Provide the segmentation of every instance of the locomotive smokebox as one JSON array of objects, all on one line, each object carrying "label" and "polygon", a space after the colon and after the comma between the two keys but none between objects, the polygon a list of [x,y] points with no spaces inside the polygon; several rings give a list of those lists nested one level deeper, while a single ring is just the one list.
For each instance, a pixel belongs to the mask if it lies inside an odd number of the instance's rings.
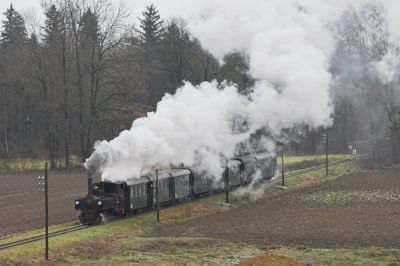
[{"label": "locomotive smokebox", "polygon": [[92,194],[93,188],[93,179],[90,173],[88,173],[88,193],[89,195]]}]

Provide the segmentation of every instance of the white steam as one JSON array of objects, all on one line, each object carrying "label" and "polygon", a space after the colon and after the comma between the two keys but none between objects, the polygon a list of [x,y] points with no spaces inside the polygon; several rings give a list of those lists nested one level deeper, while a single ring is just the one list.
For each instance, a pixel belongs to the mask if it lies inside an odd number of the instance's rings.
[{"label": "white steam", "polygon": [[[233,191],[233,194],[240,197],[247,196],[251,201],[255,201],[263,197],[266,188],[270,187],[273,183],[261,182],[263,177],[261,171],[257,170],[252,178],[252,180],[247,186],[243,186],[238,188]],[[275,178],[274,176],[273,179]]]},{"label": "white steam", "polygon": [[[150,112],[147,117],[134,120],[131,130],[126,130],[113,140],[100,142],[95,145],[95,151],[85,163],[86,169],[99,171],[104,179],[119,180],[139,176],[142,171],[157,167],[166,167],[183,163],[188,166],[200,164],[216,176],[220,176],[221,170],[225,163],[224,159],[234,155],[239,143],[245,142],[257,130],[266,127],[274,137],[278,137],[282,129],[303,123],[313,127],[330,125],[331,110],[329,92],[331,76],[328,70],[330,56],[333,49],[333,42],[324,21],[308,9],[288,1],[222,1],[198,1],[195,8],[200,15],[190,20],[189,27],[193,35],[200,40],[203,46],[220,59],[226,54],[235,51],[243,51],[249,58],[250,73],[257,81],[251,94],[245,97],[239,94],[234,86],[227,83],[219,85],[215,82],[205,82],[198,86],[187,83],[173,95],[167,95],[158,103],[156,112]],[[267,139],[264,146],[270,146],[271,142]],[[246,127],[242,128],[244,120]]]},{"label": "white steam", "polygon": [[388,83],[393,81],[395,77],[398,72],[400,64],[400,59],[398,55],[392,51],[389,51],[382,59],[382,60],[375,63],[374,62],[373,68],[374,66],[381,79],[384,83]]}]

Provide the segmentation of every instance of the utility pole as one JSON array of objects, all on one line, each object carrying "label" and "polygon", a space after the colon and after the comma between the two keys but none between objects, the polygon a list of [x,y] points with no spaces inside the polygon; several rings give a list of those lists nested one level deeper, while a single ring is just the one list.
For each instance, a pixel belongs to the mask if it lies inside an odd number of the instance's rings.
[{"label": "utility pole", "polygon": [[48,260],[48,221],[48,164],[46,161],[45,166],[45,177],[44,181],[45,185],[45,260]]},{"label": "utility pole", "polygon": [[157,218],[157,222],[160,222],[160,216],[159,211],[160,213],[159,195],[159,188],[158,173],[158,169],[156,169],[156,202]]},{"label": "utility pole", "polygon": [[328,145],[328,128],[327,128],[325,133],[323,135],[323,140],[325,144],[325,164],[326,176],[328,176],[328,152],[329,154]]},{"label": "utility pole", "polygon": [[281,166],[282,170],[281,168],[282,176],[282,185],[284,188],[285,184],[284,177],[285,177],[284,174],[284,154],[282,149],[281,160]]},{"label": "utility pole", "polygon": [[229,191],[230,193],[229,189],[230,191],[229,186],[229,169],[227,166],[225,169],[224,175],[225,173],[225,182],[226,198],[226,203],[229,204]]},{"label": "utility pole", "polygon": [[[39,176],[39,190],[40,192],[44,192],[45,196],[45,260],[48,260],[48,251],[49,247],[48,236],[48,164],[46,161],[45,166],[45,175],[43,176]],[[42,180],[45,182],[40,182],[40,180]]]}]

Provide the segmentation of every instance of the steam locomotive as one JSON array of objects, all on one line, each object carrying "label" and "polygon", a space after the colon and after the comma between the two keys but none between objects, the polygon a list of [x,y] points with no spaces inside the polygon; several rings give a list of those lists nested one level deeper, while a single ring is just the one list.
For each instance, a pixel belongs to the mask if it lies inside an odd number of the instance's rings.
[{"label": "steam locomotive", "polygon": [[[235,158],[228,161],[228,166],[224,173],[225,178],[221,178],[221,181],[217,182],[204,171],[198,171],[188,168],[177,168],[159,171],[158,174],[158,186],[159,204],[164,205],[220,191],[224,191],[229,186],[230,189],[248,184],[253,180],[257,173],[264,181],[273,178],[277,165],[276,157],[272,158],[267,154],[254,154]],[[156,178],[155,174],[148,174],[137,178],[128,179],[126,182],[99,182],[92,184],[92,178],[88,177],[88,194],[84,197],[75,200],[75,209],[80,211],[78,218],[81,224],[86,225],[94,225],[115,216],[122,216],[128,213],[134,213],[146,209],[153,208],[156,204]]]}]

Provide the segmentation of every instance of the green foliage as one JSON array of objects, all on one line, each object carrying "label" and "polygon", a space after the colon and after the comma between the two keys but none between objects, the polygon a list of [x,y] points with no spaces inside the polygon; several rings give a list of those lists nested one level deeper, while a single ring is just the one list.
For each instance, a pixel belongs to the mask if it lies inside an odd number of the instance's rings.
[{"label": "green foliage", "polygon": [[19,13],[19,12],[15,10],[11,3],[10,6],[4,14],[5,18],[6,18],[3,22],[0,43],[5,47],[18,46],[21,44],[26,42],[28,34],[25,26],[25,22],[23,18]]},{"label": "green foliage", "polygon": [[90,8],[82,15],[81,24],[81,44],[82,46],[93,45],[98,40],[99,36],[99,31],[98,18],[95,13],[94,14]]},{"label": "green foliage", "polygon": [[61,40],[62,40],[65,29],[64,20],[64,16],[62,12],[58,10],[56,6],[53,4],[48,9],[45,13],[46,17],[44,30],[44,34],[43,38],[45,42],[49,45],[60,45]]},{"label": "green foliage", "polygon": [[139,18],[140,22],[140,26],[141,30],[139,32],[140,39],[144,44],[149,45],[154,45],[160,41],[164,30],[163,25],[163,21],[160,16],[158,11],[152,3],[150,6],[146,6],[146,10],[142,14],[143,18]]}]

